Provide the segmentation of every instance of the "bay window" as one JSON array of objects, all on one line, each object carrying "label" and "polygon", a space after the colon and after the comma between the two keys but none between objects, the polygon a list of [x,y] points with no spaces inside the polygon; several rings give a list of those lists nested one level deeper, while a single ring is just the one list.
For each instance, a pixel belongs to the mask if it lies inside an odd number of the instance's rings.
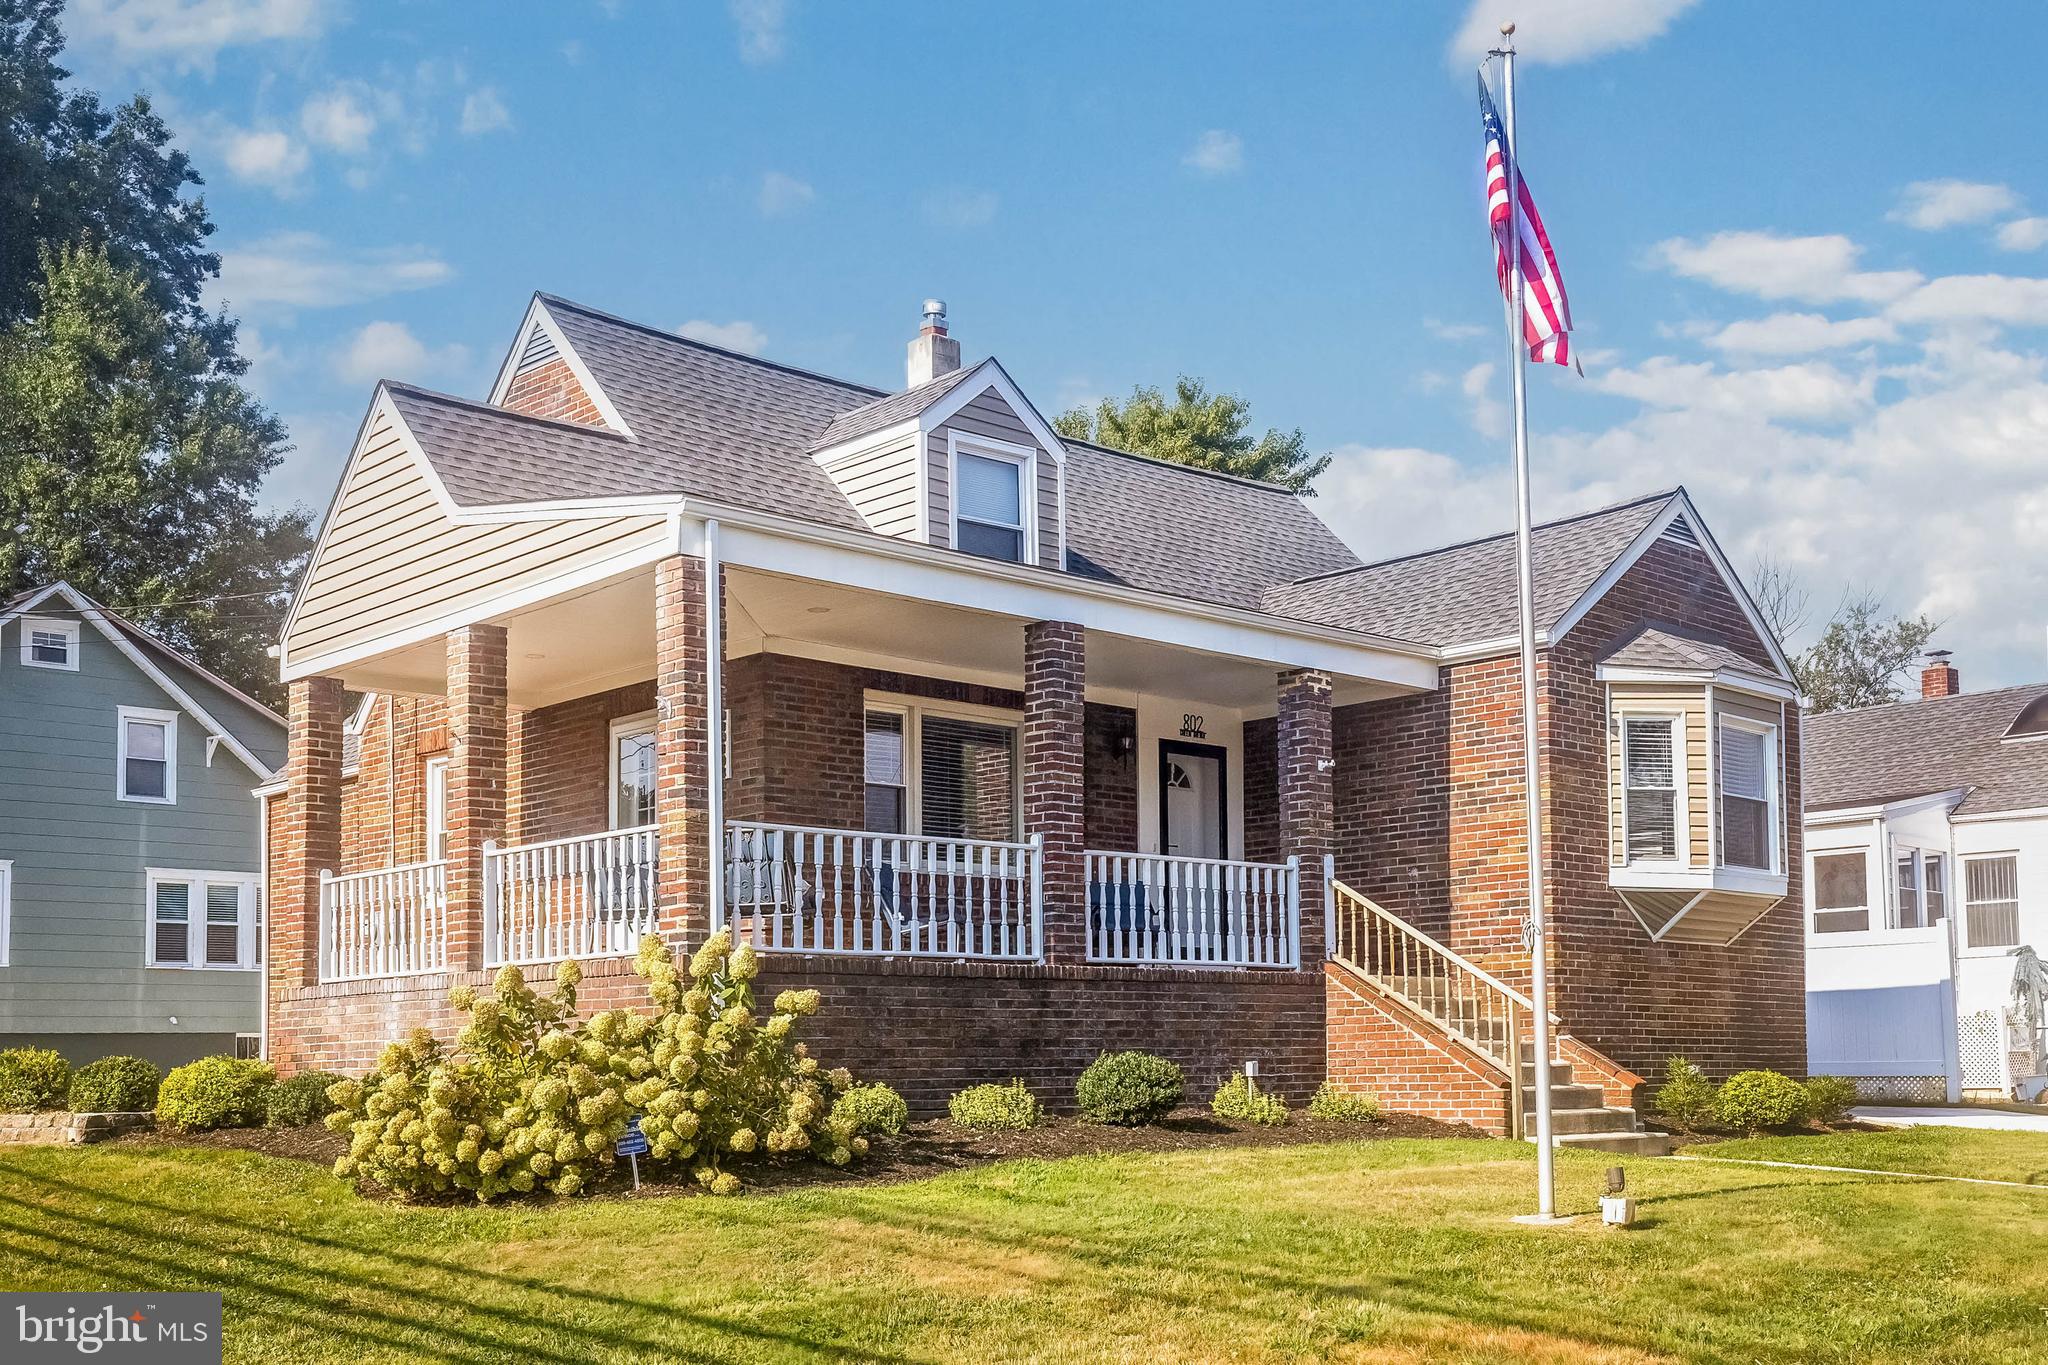
[{"label": "bay window", "polygon": [[1720,858],[1724,866],[1761,871],[1776,870],[1776,832],[1775,731],[1768,727],[1734,719],[1722,719],[1718,732],[1718,755],[1721,826]]}]

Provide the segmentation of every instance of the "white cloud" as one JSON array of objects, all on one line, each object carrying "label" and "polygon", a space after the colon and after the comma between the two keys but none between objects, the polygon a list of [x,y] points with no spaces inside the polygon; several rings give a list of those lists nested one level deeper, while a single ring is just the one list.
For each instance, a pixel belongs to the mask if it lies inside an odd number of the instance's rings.
[{"label": "white cloud", "polygon": [[1471,340],[1486,335],[1491,329],[1475,324],[1447,323],[1435,318],[1424,318],[1422,324],[1426,333],[1440,340],[1451,341]]},{"label": "white cloud", "polygon": [[[1663,33],[1675,19],[1696,4],[1698,0],[1521,0],[1511,8],[1518,25],[1514,41],[1520,60],[1533,63],[1566,64],[1590,59],[1614,51],[1642,46]],[[1508,15],[1498,0],[1474,0],[1446,53],[1450,64],[1461,71],[1479,62],[1488,50],[1501,46],[1500,22]]]},{"label": "white cloud", "polygon": [[371,137],[377,127],[377,118],[360,95],[351,89],[337,87],[308,98],[301,110],[301,127],[308,138],[321,146],[349,155],[361,155],[368,151]]},{"label": "white cloud", "polygon": [[693,319],[682,324],[676,331],[684,337],[750,355],[759,355],[765,348],[769,338],[755,323],[744,320],[719,323],[701,319]]},{"label": "white cloud", "polygon": [[1605,370],[1590,380],[1592,387],[1656,407],[1773,421],[1828,422],[1848,418],[1868,408],[1874,397],[1875,372],[1852,376],[1824,362],[1807,362],[1766,369],[1721,370],[1708,363],[1689,363],[1658,356],[1638,366]]},{"label": "white cloud", "polygon": [[1217,176],[1234,173],[1242,169],[1244,163],[1242,139],[1238,134],[1220,129],[1211,129],[1202,133],[1182,159],[1182,164],[1204,175]]},{"label": "white cloud", "polygon": [[86,46],[104,46],[127,61],[171,60],[184,65],[205,66],[227,47],[318,37],[325,30],[334,10],[327,0],[73,0],[63,19],[72,40]]},{"label": "white cloud", "polygon": [[508,128],[513,124],[510,113],[494,86],[482,86],[468,93],[462,105],[459,126],[463,135],[477,135]]},{"label": "white cloud", "polygon": [[1882,302],[1899,297],[1921,283],[1922,277],[1914,271],[1864,271],[1857,268],[1862,249],[1844,235],[1789,236],[1759,231],[1724,231],[1702,240],[1675,238],[1659,243],[1652,251],[1652,259],[1679,274],[1728,290],[1770,299],[1789,298],[1817,304],[1846,300]]},{"label": "white cloud", "polygon": [[419,381],[432,374],[457,368],[467,362],[467,349],[457,344],[438,349],[427,347],[403,322],[373,321],[354,333],[340,348],[335,357],[336,374],[350,383],[367,384],[386,378]]},{"label": "white cloud", "polygon": [[773,217],[789,215],[807,207],[815,198],[814,188],[808,182],[782,172],[770,170],[762,176],[758,197],[759,210],[764,216]]},{"label": "white cloud", "polygon": [[1504,436],[1508,425],[1508,407],[1501,401],[1494,384],[1496,365],[1491,362],[1483,362],[1469,368],[1461,378],[1460,389],[1468,404],[1468,417],[1475,431],[1483,437],[1491,439]]},{"label": "white cloud", "polygon": [[2048,319],[2048,279],[1986,274],[1942,277],[1927,282],[1889,307],[1888,315],[1901,322],[1918,323],[1984,322],[2017,325],[2039,325]]},{"label": "white cloud", "polygon": [[2006,251],[2032,251],[2048,244],[2048,217],[2035,216],[2016,219],[2001,226],[1996,235],[1997,245]]},{"label": "white cloud", "polygon": [[232,129],[223,134],[221,152],[230,172],[238,179],[263,186],[287,194],[295,189],[309,162],[309,155],[304,145],[281,129]]},{"label": "white cloud", "polygon": [[1763,356],[1801,355],[1894,341],[1898,335],[1895,325],[1883,318],[1867,317],[1836,320],[1815,313],[1779,312],[1760,319],[1738,320],[1704,336],[1705,344],[1721,351]]},{"label": "white cloud", "polygon": [[738,31],[740,55],[748,64],[762,64],[778,60],[786,51],[787,0],[729,0],[729,10]]},{"label": "white cloud", "polygon": [[1960,225],[1977,223],[2012,213],[2021,207],[2020,197],[2006,185],[1948,179],[1936,179],[1911,183],[1904,188],[1898,204],[1888,217],[1920,230],[1933,231]]},{"label": "white cloud", "polygon": [[208,288],[210,303],[244,313],[346,305],[441,284],[453,277],[453,269],[435,253],[420,245],[357,249],[339,246],[312,232],[285,232],[222,251],[221,277]]},{"label": "white cloud", "polygon": [[955,187],[933,192],[925,197],[923,208],[927,219],[938,226],[961,229],[985,226],[995,218],[999,205],[998,196],[992,191]]}]

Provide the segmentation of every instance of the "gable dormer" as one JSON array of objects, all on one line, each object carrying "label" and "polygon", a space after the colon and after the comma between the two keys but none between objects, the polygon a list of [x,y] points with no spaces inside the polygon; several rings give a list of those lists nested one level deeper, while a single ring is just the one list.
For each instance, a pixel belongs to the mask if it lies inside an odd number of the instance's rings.
[{"label": "gable dormer", "polygon": [[542,296],[534,296],[512,347],[507,353],[489,400],[494,405],[532,416],[583,424],[628,435],[632,434],[554,318]]},{"label": "gable dormer", "polygon": [[958,343],[947,335],[943,303],[928,301],[923,328],[910,346],[909,388],[838,416],[813,444],[814,456],[874,532],[993,559],[1052,568],[1064,568],[1065,446],[993,357],[967,368],[959,367]]}]

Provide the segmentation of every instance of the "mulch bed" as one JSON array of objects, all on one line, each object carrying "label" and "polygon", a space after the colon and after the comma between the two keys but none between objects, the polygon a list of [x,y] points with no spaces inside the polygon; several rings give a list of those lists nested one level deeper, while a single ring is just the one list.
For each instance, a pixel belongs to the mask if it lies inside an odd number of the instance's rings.
[{"label": "mulch bed", "polygon": [[[753,1165],[739,1170],[749,1192],[778,1192],[814,1186],[841,1186],[908,1181],[1005,1160],[1263,1147],[1410,1138],[1485,1137],[1478,1129],[1405,1114],[1390,1114],[1371,1122],[1314,1119],[1295,1114],[1285,1126],[1271,1127],[1220,1119],[1204,1110],[1188,1108],[1155,1125],[1127,1129],[1059,1117],[1031,1130],[983,1133],[940,1118],[913,1124],[899,1137],[873,1137],[868,1157],[844,1169],[811,1160]],[[141,1146],[196,1146],[251,1150],[328,1167],[346,1150],[347,1136],[318,1125],[297,1129],[244,1129],[194,1133],[138,1132],[114,1141]],[[635,1194],[625,1163],[592,1184],[589,1198],[645,1198],[700,1194],[686,1172],[644,1165],[642,1190]],[[384,1192],[361,1186],[364,1195],[379,1198]]]}]

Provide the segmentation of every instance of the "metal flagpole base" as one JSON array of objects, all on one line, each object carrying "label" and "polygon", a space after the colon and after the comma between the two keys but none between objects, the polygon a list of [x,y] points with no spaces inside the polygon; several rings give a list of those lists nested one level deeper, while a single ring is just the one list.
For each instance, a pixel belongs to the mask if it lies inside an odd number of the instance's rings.
[{"label": "metal flagpole base", "polygon": [[1578,1220],[1576,1216],[1539,1213],[1513,1216],[1512,1221],[1519,1224],[1546,1227],[1560,1227],[1575,1224]]}]

